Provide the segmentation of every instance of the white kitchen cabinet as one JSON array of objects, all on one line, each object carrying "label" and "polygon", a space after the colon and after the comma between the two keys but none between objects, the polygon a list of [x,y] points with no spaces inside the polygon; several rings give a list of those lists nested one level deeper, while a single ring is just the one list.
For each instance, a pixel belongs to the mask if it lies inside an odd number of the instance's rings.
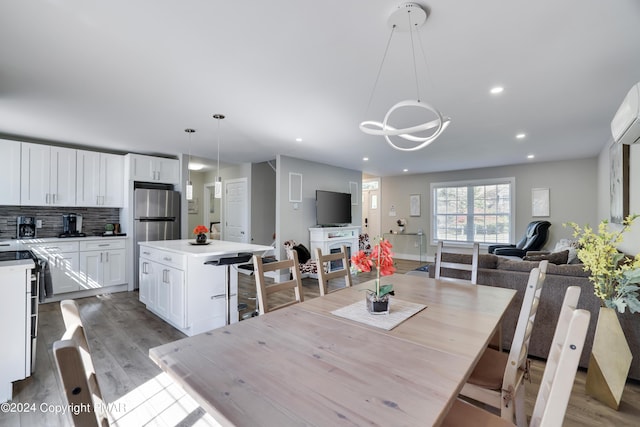
[{"label": "white kitchen cabinet", "polygon": [[186,301],[186,289],[185,270],[186,266],[184,256],[173,253],[141,248],[140,256],[139,285],[139,300],[146,305],[148,309],[179,329],[187,328]]},{"label": "white kitchen cabinet", "polygon": [[77,150],[77,172],[78,178],[76,190],[76,206],[99,207],[124,207],[124,156],[112,154],[95,152],[82,150]]},{"label": "white kitchen cabinet", "polygon": [[97,240],[95,241],[84,241],[80,242],[80,250],[79,254],[80,266],[79,271],[83,278],[81,285],[83,289],[91,289],[100,287],[117,285],[126,283],[125,273],[126,265],[126,257],[125,240],[104,241]]},{"label": "white kitchen cabinet", "polygon": [[156,308],[159,314],[167,319],[171,323],[179,327],[185,327],[185,311],[184,306],[185,280],[184,282],[185,275],[184,271],[171,267],[165,266],[161,266],[162,268],[158,277],[157,290],[157,303]]},{"label": "white kitchen cabinet", "polygon": [[0,181],[4,189],[0,192],[0,205],[18,205],[20,204],[21,154],[21,142],[17,141],[4,140],[0,140],[0,159],[2,159],[3,165],[0,169]]},{"label": "white kitchen cabinet", "polygon": [[157,290],[156,281],[159,276],[156,272],[156,270],[161,268],[160,264],[147,260],[141,258],[139,262],[140,266],[139,269],[139,299],[141,302],[149,307],[155,307],[157,304],[157,299],[156,294]]},{"label": "white kitchen cabinet", "polygon": [[67,148],[28,143],[23,142],[21,146],[21,178],[20,182],[21,196],[21,205],[38,206],[74,206],[76,191],[76,150]]},{"label": "white kitchen cabinet", "polygon": [[155,182],[173,184],[178,184],[180,180],[180,172],[179,161],[176,159],[171,159],[135,154],[128,154],[129,158],[130,175],[132,180],[139,181]]},{"label": "white kitchen cabinet", "polygon": [[51,277],[52,290],[54,294],[58,294],[77,291],[81,289],[82,280],[79,271],[79,245],[78,241],[68,242],[63,241],[40,244],[31,244],[27,247],[39,258],[47,260]]}]

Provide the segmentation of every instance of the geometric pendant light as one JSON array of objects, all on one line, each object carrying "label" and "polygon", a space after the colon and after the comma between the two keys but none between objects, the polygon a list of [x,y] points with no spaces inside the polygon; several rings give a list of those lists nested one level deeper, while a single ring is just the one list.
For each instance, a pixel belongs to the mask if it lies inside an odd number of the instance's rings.
[{"label": "geometric pendant light", "polygon": [[[391,33],[383,57],[374,86],[375,91],[393,35],[397,31],[408,31],[410,36],[411,50],[413,57],[413,67],[416,85],[416,99],[400,101],[391,107],[386,114],[382,122],[371,120],[363,121],[359,127],[365,133],[377,136],[383,136],[389,145],[399,151],[414,151],[424,148],[441,135],[451,122],[451,118],[442,115],[439,110],[420,100],[417,69],[416,65],[414,41],[414,29],[417,37],[418,28],[424,24],[427,18],[427,12],[418,3],[402,3],[389,17],[388,23],[391,28]],[[397,114],[408,109],[419,110],[423,113],[427,113],[432,120],[426,121],[424,123],[398,129],[391,124],[392,115]]]}]

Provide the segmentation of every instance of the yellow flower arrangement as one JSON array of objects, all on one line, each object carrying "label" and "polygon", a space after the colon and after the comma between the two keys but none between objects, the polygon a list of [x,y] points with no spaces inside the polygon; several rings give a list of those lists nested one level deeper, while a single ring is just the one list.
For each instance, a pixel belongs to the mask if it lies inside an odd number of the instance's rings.
[{"label": "yellow flower arrangement", "polygon": [[609,222],[605,219],[599,224],[597,234],[589,225],[582,227],[573,222],[565,223],[574,230],[574,237],[578,238],[579,247],[577,251],[578,258],[583,262],[585,271],[590,271],[590,280],[594,285],[594,294],[601,299],[606,307],[616,309],[623,314],[627,306],[631,312],[640,312],[640,302],[638,298],[640,289],[640,253],[633,258],[627,257],[616,248],[622,242],[623,234],[628,231],[632,223],[639,215],[630,215],[622,222],[622,228],[616,232],[609,231]]}]

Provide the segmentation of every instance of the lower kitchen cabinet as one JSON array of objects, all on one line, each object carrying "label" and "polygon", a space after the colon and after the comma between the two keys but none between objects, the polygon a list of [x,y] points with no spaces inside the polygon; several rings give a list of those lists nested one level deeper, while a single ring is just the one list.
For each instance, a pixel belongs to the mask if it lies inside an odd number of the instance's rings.
[{"label": "lower kitchen cabinet", "polygon": [[29,245],[29,249],[39,258],[47,261],[50,273],[52,290],[54,294],[73,292],[80,290],[83,280],[80,274],[79,245],[78,241],[63,241]]},{"label": "lower kitchen cabinet", "polygon": [[95,288],[116,285],[125,283],[125,249],[117,249],[107,250],[80,252],[80,272],[85,278],[83,285],[85,289]]},{"label": "lower kitchen cabinet", "polygon": [[185,271],[170,265],[178,256],[167,255],[160,257],[161,261],[145,258],[145,251],[141,251],[139,281],[139,299],[152,311],[177,328],[186,328],[185,299]]},{"label": "lower kitchen cabinet", "polygon": [[97,239],[93,240],[88,238],[80,241],[65,239],[53,240],[49,242],[28,245],[29,249],[33,251],[39,258],[47,261],[50,273],[52,290],[54,295],[87,290],[111,286],[126,284],[126,251],[124,239]]}]

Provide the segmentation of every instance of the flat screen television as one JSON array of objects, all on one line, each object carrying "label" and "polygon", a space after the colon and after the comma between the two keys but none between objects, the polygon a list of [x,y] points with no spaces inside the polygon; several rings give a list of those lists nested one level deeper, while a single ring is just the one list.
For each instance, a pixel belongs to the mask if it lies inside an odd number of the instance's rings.
[{"label": "flat screen television", "polygon": [[317,224],[320,226],[338,226],[350,224],[352,222],[351,207],[351,194],[320,190],[316,190],[316,210]]}]

